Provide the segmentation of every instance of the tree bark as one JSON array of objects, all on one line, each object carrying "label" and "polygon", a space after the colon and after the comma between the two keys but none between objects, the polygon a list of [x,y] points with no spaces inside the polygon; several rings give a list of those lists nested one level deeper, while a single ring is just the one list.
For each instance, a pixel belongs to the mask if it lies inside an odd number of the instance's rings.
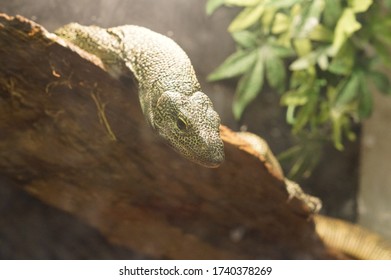
[{"label": "tree bark", "polygon": [[71,214],[100,233],[112,244],[126,248],[142,256],[153,258],[190,259],[325,259],[338,257],[321,242],[315,231],[311,214],[304,204],[296,199],[289,200],[282,178],[278,178],[247,144],[226,127],[221,126],[221,135],[225,143],[226,162],[216,169],[203,168],[184,159],[155,136],[142,115],[137,95],[137,85],[134,79],[114,80],[103,70],[99,59],[82,51],[49,33],[42,27],[19,16],[13,18],[0,13],[0,174],[15,183],[15,186],[48,205]]}]

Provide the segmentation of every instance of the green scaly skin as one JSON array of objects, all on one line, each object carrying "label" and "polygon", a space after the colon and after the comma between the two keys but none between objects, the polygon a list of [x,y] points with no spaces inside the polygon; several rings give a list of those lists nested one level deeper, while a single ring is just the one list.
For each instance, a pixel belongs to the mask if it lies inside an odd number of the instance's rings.
[{"label": "green scaly skin", "polygon": [[139,82],[139,98],[142,110],[149,124],[169,145],[186,158],[205,167],[218,167],[224,160],[224,147],[219,133],[220,119],[207,95],[202,92],[191,63],[185,52],[172,40],[167,37],[142,27],[129,25],[106,29],[95,26],[83,26],[76,23],[71,23],[57,30],[56,34],[100,58],[106,69],[113,77],[117,78],[131,71]]}]

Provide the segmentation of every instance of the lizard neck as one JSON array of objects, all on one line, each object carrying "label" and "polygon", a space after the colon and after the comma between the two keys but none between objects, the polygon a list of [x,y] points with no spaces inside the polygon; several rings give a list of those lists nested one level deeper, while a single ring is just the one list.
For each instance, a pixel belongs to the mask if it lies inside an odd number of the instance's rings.
[{"label": "lizard neck", "polygon": [[155,128],[155,121],[154,119],[156,106],[159,99],[164,92],[179,92],[184,96],[189,96],[200,90],[200,86],[197,79],[192,65],[186,53],[173,41],[167,37],[142,27],[129,25],[107,29],[107,32],[117,39],[117,42],[126,42],[126,44],[120,44],[121,54],[121,60],[124,61],[126,68],[131,69],[139,84],[139,97],[142,110],[148,121]]}]

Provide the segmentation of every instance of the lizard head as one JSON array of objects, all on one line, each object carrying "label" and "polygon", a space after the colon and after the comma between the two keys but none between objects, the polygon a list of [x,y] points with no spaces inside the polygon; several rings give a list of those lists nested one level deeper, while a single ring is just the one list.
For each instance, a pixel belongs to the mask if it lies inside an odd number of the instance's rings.
[{"label": "lizard head", "polygon": [[162,94],[157,102],[156,108],[154,111],[154,121],[153,125],[159,135],[165,139],[167,143],[183,156],[192,161],[207,167],[217,167],[224,161],[224,146],[219,134],[220,118],[213,108],[211,100],[202,92],[196,92],[191,95],[186,95],[176,92],[167,91]]}]

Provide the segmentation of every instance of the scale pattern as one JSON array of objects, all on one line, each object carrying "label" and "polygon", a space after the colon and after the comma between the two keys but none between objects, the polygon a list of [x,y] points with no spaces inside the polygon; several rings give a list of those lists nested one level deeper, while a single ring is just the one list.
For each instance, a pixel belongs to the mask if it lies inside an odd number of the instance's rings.
[{"label": "scale pattern", "polygon": [[95,26],[83,26],[76,23],[71,23],[57,30],[56,34],[73,43],[83,49],[99,57],[102,61],[106,69],[112,76],[117,78],[131,71],[137,79],[139,86],[139,99],[143,113],[151,127],[175,150],[191,161],[207,167],[217,167],[224,161],[224,146],[219,134],[220,118],[214,109],[210,98],[202,92],[190,60],[184,51],[170,38],[139,26],[127,25],[106,29]]}]

